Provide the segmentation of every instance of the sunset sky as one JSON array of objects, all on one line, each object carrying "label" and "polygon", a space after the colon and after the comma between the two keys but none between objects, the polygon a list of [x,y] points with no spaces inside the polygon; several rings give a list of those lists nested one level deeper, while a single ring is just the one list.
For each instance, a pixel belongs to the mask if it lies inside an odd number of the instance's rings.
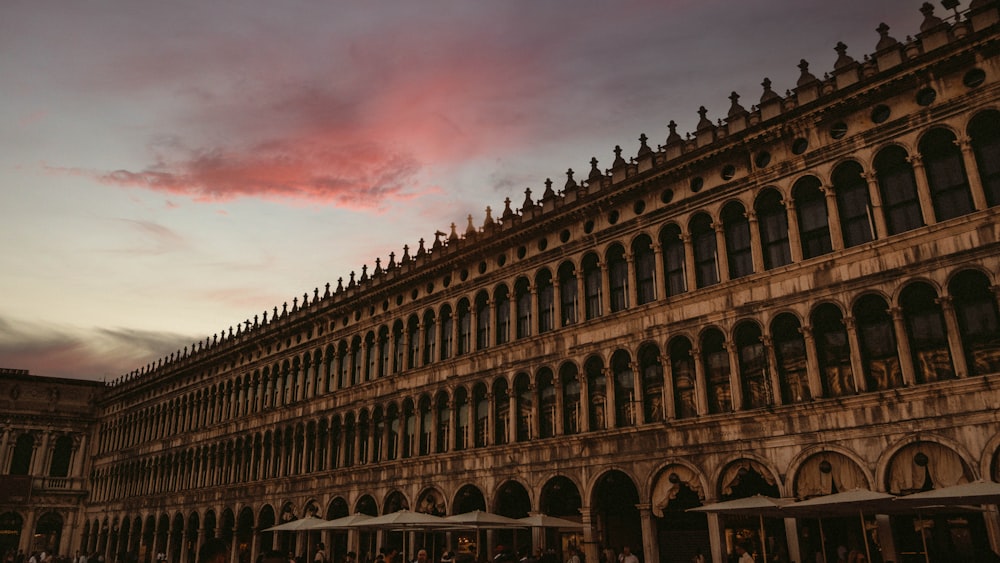
[{"label": "sunset sky", "polygon": [[[641,132],[663,145],[671,119],[682,133],[693,130],[702,104],[713,121],[725,116],[733,90],[747,109],[760,99],[762,78],[769,77],[778,93],[794,87],[801,58],[819,78],[832,69],[839,40],[858,61],[874,50],[881,21],[899,41],[918,32],[922,18],[917,0],[691,0],[631,1],[445,0],[340,2],[315,0],[69,1],[3,0],[0,17],[0,367],[29,369],[33,374],[109,380],[313,290],[396,252],[456,223],[463,232],[469,212],[480,225],[487,205],[500,210],[507,195],[519,203],[527,186],[540,195],[548,176],[561,186],[567,167],[586,175],[592,155],[609,168],[616,143],[634,156]],[[939,18],[949,14],[935,2]]]}]

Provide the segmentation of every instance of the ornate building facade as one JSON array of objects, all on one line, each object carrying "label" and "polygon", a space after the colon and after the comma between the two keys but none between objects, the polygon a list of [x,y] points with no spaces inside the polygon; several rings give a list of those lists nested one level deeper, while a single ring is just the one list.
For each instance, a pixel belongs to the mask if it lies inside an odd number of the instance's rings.
[{"label": "ornate building facade", "polygon": [[[664,144],[653,148],[644,134],[633,158],[617,147],[611,168],[602,171],[595,158],[584,181],[570,170],[561,191],[548,182],[541,197],[506,206],[499,217],[446,234],[330,288],[313,292],[104,386],[87,418],[86,496],[74,506],[50,506],[64,524],[59,552],[78,549],[187,563],[206,536],[232,540],[235,560],[248,561],[280,540],[264,528],[312,513],[329,519],[357,512],[380,514],[403,508],[447,515],[479,508],[517,518],[538,512],[580,521],[580,533],[535,532],[529,544],[580,544],[595,563],[601,545],[629,545],[650,561],[688,561],[698,548],[720,561],[736,541],[800,562],[820,549],[815,519],[768,519],[762,541],[756,521],[687,512],[690,507],[757,494],[798,499],[856,488],[900,494],[976,480],[1000,480],[1000,69],[997,2],[974,0],[965,12],[940,19],[926,3],[920,32],[900,42],[881,24],[874,52],[857,61],[838,43],[835,68],[818,79],[803,60],[797,86],[782,97],[765,78],[760,102],[746,110],[734,92],[727,116],[712,122],[703,107],[697,130],[683,138],[672,123]],[[922,519],[904,515],[829,520],[828,540],[858,548],[867,534],[880,560],[903,560],[909,554],[970,554],[978,548],[1000,549],[996,512],[951,512]],[[4,426],[1,466],[10,474],[25,427]],[[33,522],[20,505],[0,505],[2,522],[19,517],[19,546],[29,546]],[[326,533],[334,553],[396,539]],[[496,531],[491,542],[511,542],[511,533]]]}]

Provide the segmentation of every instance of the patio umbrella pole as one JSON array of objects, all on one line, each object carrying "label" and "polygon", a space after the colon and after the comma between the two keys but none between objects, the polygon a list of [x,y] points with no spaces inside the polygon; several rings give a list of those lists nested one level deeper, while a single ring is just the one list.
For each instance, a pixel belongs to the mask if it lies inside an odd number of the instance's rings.
[{"label": "patio umbrella pole", "polygon": [[866,522],[864,516],[863,511],[859,511],[859,515],[861,520],[862,531],[866,549],[867,561],[872,561],[870,547],[867,533]]},{"label": "patio umbrella pole", "polygon": [[923,519],[920,510],[917,511],[918,520],[920,523],[920,532],[924,554],[925,563],[930,563],[929,555],[927,545],[924,527]]},{"label": "patio umbrella pole", "polygon": [[823,563],[828,563],[827,550],[825,540],[825,532],[823,526],[823,520],[820,516],[816,519],[818,520],[819,528],[821,543],[821,547],[823,559]]},{"label": "patio umbrella pole", "polygon": [[761,543],[761,549],[762,553],[763,561],[767,561],[766,533],[765,532],[763,515],[758,518],[760,523]]}]

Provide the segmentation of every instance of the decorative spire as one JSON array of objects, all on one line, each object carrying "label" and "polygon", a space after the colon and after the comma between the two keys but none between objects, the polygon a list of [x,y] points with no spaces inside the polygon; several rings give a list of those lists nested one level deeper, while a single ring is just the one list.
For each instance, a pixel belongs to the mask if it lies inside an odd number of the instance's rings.
[{"label": "decorative spire", "polygon": [[761,97],[760,102],[762,104],[771,100],[778,99],[781,97],[772,90],[772,83],[769,78],[765,77],[761,84],[764,91]]},{"label": "decorative spire", "polygon": [[514,212],[512,210],[510,205],[511,201],[509,197],[504,199],[505,208],[502,214],[502,219],[506,221],[507,220],[514,216]]},{"label": "decorative spire", "polygon": [[834,69],[837,70],[852,65],[856,62],[853,58],[846,54],[847,49],[847,45],[842,42],[838,42],[835,47],[838,57],[834,65]]},{"label": "decorative spire", "polygon": [[395,268],[396,268],[397,265],[395,259],[395,254],[394,252],[390,252],[389,258],[389,262],[387,266],[387,270],[391,270]]},{"label": "decorative spire", "polygon": [[432,244],[432,251],[436,251],[442,249],[443,245],[441,238],[446,236],[447,234],[437,229],[434,234],[434,241]]},{"label": "decorative spire", "polygon": [[647,145],[648,137],[643,132],[639,138],[640,143],[640,147],[637,154],[638,157],[642,157],[649,154],[653,152],[651,148]]},{"label": "decorative spire", "polygon": [[920,11],[924,16],[924,20],[920,27],[920,31],[923,33],[934,29],[944,23],[944,21],[934,15],[934,6],[928,2],[926,2],[921,6]]},{"label": "decorative spire", "polygon": [[550,178],[546,178],[544,183],[546,187],[543,194],[543,200],[548,200],[555,197],[556,194],[552,188],[553,183]]},{"label": "decorative spire", "polygon": [[476,229],[473,222],[473,218],[472,214],[468,214],[467,219],[467,226],[465,236],[468,239],[474,238],[477,233]]},{"label": "decorative spire", "polygon": [[325,289],[324,298],[326,298],[330,297],[330,287],[331,285],[328,281],[325,285]]},{"label": "decorative spire", "polygon": [[797,82],[797,87],[802,87],[813,83],[817,81],[817,78],[808,71],[809,63],[805,59],[801,59],[798,67],[800,70],[800,76]]},{"label": "decorative spire", "polygon": [[534,207],[534,203],[531,198],[531,191],[530,187],[525,189],[525,197],[524,201],[522,205],[522,213],[525,213],[529,211]]},{"label": "decorative spire", "polygon": [[599,183],[603,177],[602,173],[598,167],[598,160],[593,156],[590,162],[591,168],[588,177],[588,182],[592,184]]},{"label": "decorative spire", "polygon": [[615,158],[612,165],[612,168],[617,168],[626,165],[626,162],[622,156],[622,149],[620,145],[616,145],[613,151],[615,155]]},{"label": "decorative spire", "polygon": [[317,286],[315,289],[314,287],[314,296],[313,303],[315,303],[319,301],[319,291]]},{"label": "decorative spire", "polygon": [[[266,311],[263,312],[262,325],[267,325],[268,323],[268,312]],[[206,344],[207,346],[207,342],[206,340]]]},{"label": "decorative spire", "polygon": [[707,118],[707,109],[703,106],[701,106],[698,111],[700,118],[698,125],[697,123],[696,131],[700,132],[703,131],[712,129],[716,126]]},{"label": "decorative spire", "polygon": [[459,237],[457,233],[456,227],[456,223],[452,222],[450,225],[450,232],[448,236],[449,243],[455,241],[459,240]]},{"label": "decorative spire", "polygon": [[366,264],[363,264],[362,269],[360,280],[362,282],[366,281],[368,278],[368,274],[367,272],[368,268]]},{"label": "decorative spire", "polygon": [[420,238],[418,242],[418,249],[416,253],[416,257],[420,257],[426,254],[425,243],[425,242],[424,238]]},{"label": "decorative spire", "polygon": [[293,297],[293,305],[292,312],[294,312],[298,310],[298,301],[297,297]]},{"label": "decorative spire", "polygon": [[373,277],[379,275],[383,273],[383,270],[381,266],[381,259],[378,257],[376,257],[375,262],[375,267],[373,271]]},{"label": "decorative spire", "polygon": [[739,104],[739,99],[740,97],[734,90],[729,97],[731,101],[731,106],[728,112],[728,118],[735,118],[747,114],[747,110]]},{"label": "decorative spire", "polygon": [[408,264],[411,260],[411,258],[409,254],[409,249],[408,245],[404,245],[404,251],[403,255],[400,260],[400,265],[404,265]]},{"label": "decorative spire", "polygon": [[683,141],[677,131],[677,124],[672,119],[668,124],[669,133],[666,140],[666,145],[668,146],[675,143]]},{"label": "decorative spire", "polygon": [[576,182],[573,177],[574,172],[571,168],[566,171],[567,180],[564,186],[564,191],[568,191],[570,189],[576,189],[578,186]]},{"label": "decorative spire", "polygon": [[355,287],[356,283],[355,278],[355,271],[352,270],[349,275],[349,279],[348,286],[347,286],[349,289]]},{"label": "decorative spire", "polygon": [[283,304],[282,315],[280,316],[284,317],[287,316],[288,312],[288,307],[287,302],[284,302]]},{"label": "decorative spire", "polygon": [[278,311],[276,306],[275,305],[273,309],[272,322],[275,322],[278,317]]},{"label": "decorative spire", "polygon": [[337,281],[337,285],[336,292],[339,293],[343,291],[344,291],[343,281],[343,277],[339,277]]},{"label": "decorative spire", "polygon": [[880,38],[876,46],[876,52],[881,51],[896,46],[899,42],[888,34],[890,27],[883,22],[876,29],[880,36]]}]

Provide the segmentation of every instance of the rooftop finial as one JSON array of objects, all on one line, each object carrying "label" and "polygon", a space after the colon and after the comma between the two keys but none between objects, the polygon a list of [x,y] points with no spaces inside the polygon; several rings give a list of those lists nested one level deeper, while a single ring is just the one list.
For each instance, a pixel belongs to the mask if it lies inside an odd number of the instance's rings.
[{"label": "rooftop finial", "polygon": [[389,261],[387,265],[387,270],[391,270],[395,268],[397,265],[395,259],[395,254],[394,252],[390,252],[389,259]]},{"label": "rooftop finial", "polygon": [[487,206],[485,210],[486,215],[484,221],[483,228],[491,227],[495,224],[492,215],[492,210],[490,206]]},{"label": "rooftop finial", "polygon": [[458,237],[456,223],[452,222],[450,225],[450,232],[448,236],[449,242],[456,241],[460,238]]},{"label": "rooftop finial", "polygon": [[768,101],[779,98],[780,96],[772,90],[772,83],[770,79],[765,77],[761,84],[764,91],[761,97],[760,102],[762,104]]},{"label": "rooftop finial", "polygon": [[677,132],[677,124],[672,119],[668,124],[668,128],[669,132],[668,136],[666,140],[666,145],[670,145],[682,141],[681,136]]},{"label": "rooftop finial", "polygon": [[465,236],[468,239],[474,238],[477,233],[476,229],[473,222],[473,218],[472,214],[468,214],[467,219],[467,226]]},{"label": "rooftop finial", "polygon": [[400,260],[400,265],[404,265],[408,264],[411,260],[409,253],[409,249],[408,245],[404,245],[403,249],[404,251],[403,255]]},{"label": "rooftop finial", "polygon": [[368,268],[366,264],[363,264],[362,269],[362,271],[360,279],[361,282],[366,281],[368,278],[368,274],[367,272]]},{"label": "rooftop finial", "polygon": [[888,34],[890,27],[883,22],[876,29],[880,36],[880,39],[876,46],[876,52],[881,51],[892,47],[898,45],[898,41],[890,36]]},{"label": "rooftop finial", "polygon": [[613,150],[615,157],[614,162],[613,160],[612,168],[617,168],[626,164],[626,162],[622,156],[622,149],[620,145],[616,145]]},{"label": "rooftop finial", "polygon": [[380,257],[376,257],[375,262],[375,267],[373,271],[373,277],[379,275],[383,273],[383,270],[381,265],[381,261]]},{"label": "rooftop finial", "polygon": [[426,254],[425,244],[425,240],[424,238],[420,238],[418,242],[418,249],[416,253],[417,258]]},{"label": "rooftop finial", "polygon": [[573,189],[577,188],[578,186],[576,182],[573,177],[574,172],[572,168],[571,168],[566,171],[567,179],[564,187],[564,191],[567,191],[572,188]]},{"label": "rooftop finial", "polygon": [[797,87],[802,87],[817,81],[817,78],[809,72],[809,63],[805,59],[801,59],[798,67],[800,70],[800,76],[797,82]]},{"label": "rooftop finial", "polygon": [[547,200],[555,197],[555,193],[552,187],[553,183],[550,178],[546,178],[544,183],[546,187],[543,193],[543,200]]},{"label": "rooftop finial", "polygon": [[731,106],[728,112],[728,118],[734,118],[746,114],[747,112],[745,108],[739,104],[739,99],[740,97],[734,90],[729,97],[731,101]]},{"label": "rooftop finial", "polygon": [[354,287],[356,285],[355,276],[355,271],[352,270],[349,274],[349,281],[347,286],[349,289]]},{"label": "rooftop finial", "polygon": [[509,197],[504,199],[505,208],[502,214],[502,219],[507,220],[511,218],[515,214],[512,210],[510,205],[511,201]]},{"label": "rooftop finial", "polygon": [[637,154],[638,158],[652,153],[652,149],[647,145],[648,137],[643,132],[639,138],[640,143],[640,147]]},{"label": "rooftop finial", "polygon": [[924,2],[919,11],[924,15],[924,20],[920,27],[920,31],[923,33],[931,30],[945,23],[939,18],[934,15],[934,6],[928,2]]},{"label": "rooftop finial", "polygon": [[696,131],[700,132],[706,130],[714,128],[713,123],[707,117],[707,109],[703,106],[701,106],[698,111],[700,118],[698,125],[697,123]]},{"label": "rooftop finial", "polygon": [[853,58],[846,54],[847,49],[847,45],[842,42],[838,42],[835,47],[838,57],[834,65],[834,69],[837,70],[853,64],[856,62]]},{"label": "rooftop finial", "polygon": [[524,201],[522,205],[522,213],[525,213],[529,211],[534,207],[534,203],[531,198],[531,191],[530,187],[525,189],[525,197]]}]

